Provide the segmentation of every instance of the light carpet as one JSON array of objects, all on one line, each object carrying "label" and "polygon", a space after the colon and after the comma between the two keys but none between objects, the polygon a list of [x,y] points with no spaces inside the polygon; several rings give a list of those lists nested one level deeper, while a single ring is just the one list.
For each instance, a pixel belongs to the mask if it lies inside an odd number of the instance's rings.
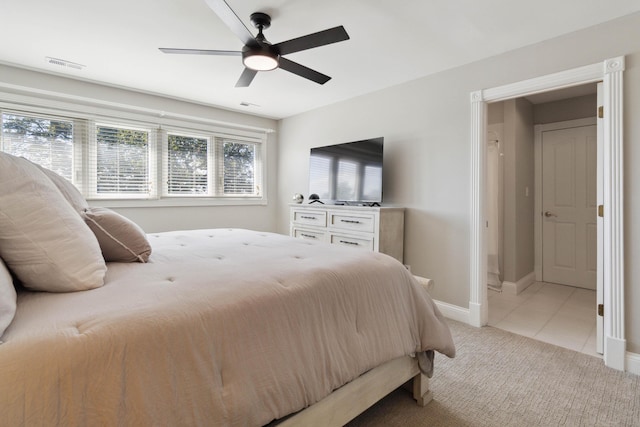
[{"label": "light carpet", "polygon": [[517,335],[491,327],[475,328],[456,321],[449,321],[457,349],[457,357],[451,360],[439,354],[436,358],[435,371],[430,387],[435,399],[424,408],[418,407],[407,391],[397,390],[351,422],[348,427],[373,426],[569,426],[640,426],[640,377],[604,367],[602,359]]}]

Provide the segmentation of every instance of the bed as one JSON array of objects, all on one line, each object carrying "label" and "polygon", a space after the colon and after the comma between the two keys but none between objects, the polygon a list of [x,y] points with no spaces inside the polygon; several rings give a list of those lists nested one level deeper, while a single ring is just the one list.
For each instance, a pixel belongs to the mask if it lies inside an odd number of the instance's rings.
[{"label": "bed", "polygon": [[[214,229],[170,232],[144,235],[149,249],[144,262],[105,262],[102,284],[91,289],[54,292],[22,287],[15,271],[21,272],[16,256],[2,246],[8,234],[0,229],[0,253],[15,284],[15,312],[3,334],[0,328],[0,394],[3,424],[11,425],[234,426],[293,425],[343,425],[392,390],[415,378],[411,388],[420,405],[430,400],[426,374],[431,375],[434,350],[453,357],[456,352],[447,325],[427,293],[401,264],[387,255],[303,240],[277,234],[239,229]],[[0,201],[7,201],[5,192]]]}]

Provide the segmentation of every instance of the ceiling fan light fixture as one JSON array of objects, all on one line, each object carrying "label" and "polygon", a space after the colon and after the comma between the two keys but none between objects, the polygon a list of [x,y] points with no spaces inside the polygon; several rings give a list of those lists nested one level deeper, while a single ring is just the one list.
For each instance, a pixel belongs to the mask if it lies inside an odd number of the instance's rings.
[{"label": "ceiling fan light fixture", "polygon": [[257,71],[268,71],[277,68],[279,64],[279,55],[272,52],[267,49],[262,49],[258,50],[248,50],[243,53],[243,64],[248,68]]}]

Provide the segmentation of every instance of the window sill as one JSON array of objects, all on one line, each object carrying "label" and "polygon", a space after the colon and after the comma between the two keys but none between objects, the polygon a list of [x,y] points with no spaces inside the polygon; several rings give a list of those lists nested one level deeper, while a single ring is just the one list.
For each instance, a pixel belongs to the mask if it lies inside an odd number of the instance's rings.
[{"label": "window sill", "polygon": [[111,208],[127,208],[131,207],[136,208],[171,207],[202,207],[225,206],[234,206],[267,205],[267,198],[170,198],[164,198],[162,199],[87,199],[88,203],[92,206],[97,206]]}]

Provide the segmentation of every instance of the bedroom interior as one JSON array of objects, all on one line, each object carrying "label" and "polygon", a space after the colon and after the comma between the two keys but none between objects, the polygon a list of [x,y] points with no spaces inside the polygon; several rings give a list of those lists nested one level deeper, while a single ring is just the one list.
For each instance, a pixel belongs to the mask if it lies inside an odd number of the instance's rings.
[{"label": "bedroom interior", "polygon": [[[246,230],[269,236],[328,241],[342,254],[340,245],[359,246],[390,255],[404,271],[393,269],[395,277],[407,277],[412,294],[428,279],[428,298],[447,319],[476,327],[493,326],[558,344],[561,340],[560,310],[544,322],[534,317],[533,301],[549,312],[559,301],[545,302],[545,286],[540,274],[536,199],[540,192],[531,155],[524,164],[505,164],[496,212],[489,216],[490,165],[534,151],[535,141],[521,153],[505,152],[518,133],[535,140],[534,126],[586,118],[595,104],[604,105],[603,137],[598,154],[599,203],[605,207],[596,244],[590,246],[599,279],[597,303],[603,305],[603,317],[591,304],[593,324],[580,349],[607,373],[640,375],[640,295],[640,268],[633,262],[640,250],[640,227],[633,221],[640,207],[639,171],[632,166],[640,157],[637,143],[640,126],[634,119],[640,107],[640,8],[634,1],[545,3],[550,10],[491,2],[481,8],[471,0],[436,6],[413,1],[402,5],[359,1],[347,7],[334,0],[322,3],[201,0],[124,3],[88,6],[76,0],[66,0],[67,16],[37,0],[5,6],[7,31],[19,31],[17,25],[29,19],[32,32],[0,48],[0,115],[7,124],[12,117],[59,118],[72,124],[84,136],[72,135],[87,148],[75,152],[68,175],[88,203],[84,215],[99,241],[100,221],[118,218],[126,223],[126,233],[149,235],[154,261],[154,237],[167,235],[168,243],[159,243],[156,256],[181,258],[170,249],[193,230]],[[309,204],[310,149],[384,136],[382,207]],[[336,404],[357,407],[358,413],[381,400],[352,425],[378,425],[397,393],[387,394],[415,376],[412,395],[426,404],[434,391],[435,405],[455,374],[456,360],[436,355],[434,378],[429,382],[415,360],[403,359],[393,366],[375,360],[374,394],[363,393],[362,382],[349,383],[346,399],[333,393]],[[148,132],[150,162],[142,199],[120,192],[118,197],[102,196],[88,165],[101,155],[92,148],[92,138],[118,131]],[[204,178],[189,177],[209,193],[198,198],[168,187],[175,165],[167,163],[173,146],[166,141],[202,143],[209,167],[226,168],[215,156],[231,145],[254,150],[250,193],[228,192],[222,179],[208,169]],[[243,72],[240,49],[255,46],[245,37],[262,31],[273,44],[338,26],[349,35],[315,43],[307,52],[292,50],[279,71]],[[25,315],[46,301],[20,295],[16,325],[10,325],[0,347],[0,358],[19,331],[34,322]],[[488,328],[462,329],[456,324],[451,326],[458,355],[471,350],[463,340]],[[296,410],[263,410],[248,423],[264,424]],[[514,129],[507,119],[521,120],[522,108],[534,116],[526,130]],[[166,55],[158,48],[195,48],[205,55]],[[127,262],[128,268],[113,267],[114,278],[154,263]],[[504,223],[496,235],[484,234],[485,220],[496,217]],[[0,238],[0,253],[10,270],[20,271],[19,262],[3,252]],[[330,409],[317,405],[319,416],[307,411],[308,420],[325,420]],[[491,266],[498,279],[493,296],[486,280]],[[604,81],[603,104],[595,101],[594,85]],[[410,55],[416,48],[408,40],[426,40],[422,55]],[[144,406],[163,400],[164,386],[158,386],[156,399],[141,400]],[[371,52],[384,52],[388,60],[374,64]],[[590,352],[596,330],[603,351]],[[215,7],[226,7],[236,16],[220,16]],[[499,339],[522,343],[521,338],[504,333]],[[617,393],[606,400],[613,405],[626,399]],[[4,132],[0,151],[11,152]],[[356,416],[356,412],[334,422],[339,426]],[[211,54],[210,49],[229,49],[233,54]],[[291,201],[294,193],[304,195],[301,205]],[[518,306],[498,303],[496,297],[505,297]],[[233,19],[247,28],[229,30]],[[318,85],[315,72],[331,78]],[[219,246],[209,256],[227,257]],[[253,16],[254,12],[264,12],[272,22]],[[129,306],[124,305],[121,322],[126,322]],[[569,355],[569,362],[593,364]],[[50,416],[42,406],[34,417]],[[498,157],[489,158],[494,139]],[[505,210],[518,208],[519,215],[508,216]],[[559,354],[552,345],[539,351]],[[440,350],[452,356],[451,349],[440,343]],[[357,405],[352,395],[367,395]],[[155,16],[143,23],[134,16]],[[305,258],[294,250],[285,256]],[[486,20],[500,23],[487,29]],[[174,334],[187,324],[176,323]],[[542,322],[536,333],[526,332]],[[161,302],[171,291],[157,295]],[[307,68],[286,68],[299,63]],[[277,275],[264,280],[285,280]]]},{"label": "bedroom interior", "polygon": [[329,425],[343,425],[391,391],[409,381],[416,402],[423,406],[431,400],[427,378],[432,376],[435,350],[454,358],[454,346],[447,324],[426,291],[396,259],[374,252],[321,244],[278,234],[240,229],[192,230],[147,234],[131,221],[109,209],[91,207],[69,180],[22,157],[0,153],[1,206],[0,227],[0,282],[3,334],[0,354],[3,420],[11,425],[159,425],[265,425],[278,419],[280,425],[311,425],[325,419]]}]

